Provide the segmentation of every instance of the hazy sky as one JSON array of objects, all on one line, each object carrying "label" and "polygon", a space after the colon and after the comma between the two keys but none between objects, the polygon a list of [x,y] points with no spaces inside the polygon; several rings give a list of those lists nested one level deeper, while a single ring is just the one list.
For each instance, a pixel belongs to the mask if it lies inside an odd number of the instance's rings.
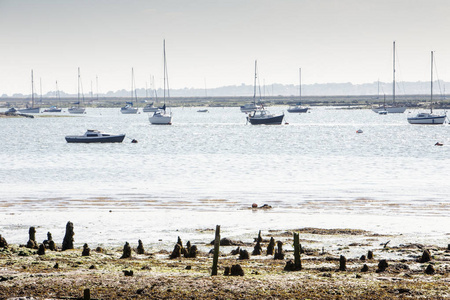
[{"label": "hazy sky", "polygon": [[397,79],[405,81],[428,81],[430,77],[430,51],[434,49],[439,79],[450,81],[450,0],[444,0],[171,0],[157,1],[149,0],[0,0],[0,94],[31,93],[30,72],[34,69],[35,89],[39,93],[39,79],[44,93],[55,89],[55,81],[58,80],[59,89],[71,93],[77,92],[77,67],[81,67],[81,75],[85,93],[89,92],[92,81],[95,90],[98,75],[100,93],[131,88],[131,70],[133,66],[137,88],[150,87],[150,77],[154,75],[156,87],[161,87],[163,66],[162,45],[165,38],[170,88],[210,88],[227,85],[253,84],[254,60],[258,60],[261,83],[298,84],[298,68],[302,67],[302,84],[337,82],[365,83],[377,81],[392,82],[392,41],[396,41],[399,62]]}]

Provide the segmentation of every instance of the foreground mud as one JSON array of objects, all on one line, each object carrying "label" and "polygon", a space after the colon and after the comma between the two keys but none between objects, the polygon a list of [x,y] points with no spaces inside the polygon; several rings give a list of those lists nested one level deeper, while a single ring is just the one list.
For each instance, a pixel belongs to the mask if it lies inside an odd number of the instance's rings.
[{"label": "foreground mud", "polygon": [[[36,250],[12,244],[0,251],[0,299],[29,296],[33,299],[82,299],[84,290],[89,289],[91,299],[302,299],[450,299],[450,249],[442,246],[407,244],[398,245],[380,244],[374,235],[363,231],[309,229],[302,232],[310,237],[321,236],[316,240],[303,240],[302,271],[284,271],[287,261],[294,259],[293,251],[287,246],[292,244],[291,232],[270,232],[278,240],[282,240],[287,249],[283,260],[275,260],[272,255],[266,256],[267,239],[262,242],[263,255],[250,255],[250,259],[238,259],[239,255],[230,253],[238,247],[251,253],[255,243],[234,242],[232,246],[221,246],[218,275],[211,276],[212,256],[208,250],[213,248],[208,242],[201,246],[196,258],[182,258],[168,259],[172,249],[161,249],[138,254],[133,250],[131,258],[121,259],[123,247],[92,250],[89,256],[82,256],[83,247],[64,251],[54,251],[46,250],[44,255],[38,255]],[[373,259],[368,259],[367,245],[356,243],[325,251],[320,242],[324,235],[349,235],[377,241],[369,246],[373,254]],[[238,264],[242,267],[245,276],[224,276],[225,268]],[[340,255],[346,255],[345,271],[340,270]],[[430,261],[420,262],[426,249],[430,254]],[[380,260],[386,260],[387,268],[380,271],[379,266]]]}]

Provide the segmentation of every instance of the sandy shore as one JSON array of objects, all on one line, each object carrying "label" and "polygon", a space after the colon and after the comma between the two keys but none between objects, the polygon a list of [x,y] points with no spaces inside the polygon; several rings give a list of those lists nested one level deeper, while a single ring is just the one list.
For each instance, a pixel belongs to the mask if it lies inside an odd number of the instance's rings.
[{"label": "sandy shore", "polygon": [[[31,299],[82,299],[85,288],[90,290],[91,299],[299,299],[390,299],[394,298],[409,299],[450,299],[450,251],[447,245],[424,245],[411,243],[395,245],[395,236],[382,236],[362,230],[353,230],[304,228],[295,230],[263,232],[262,255],[251,255],[255,245],[253,241],[235,241],[234,245],[220,247],[218,276],[211,276],[212,258],[210,240],[198,245],[197,258],[168,258],[173,249],[145,249],[144,255],[132,251],[132,258],[121,259],[124,247],[112,247],[108,249],[95,249],[97,245],[88,245],[92,248],[89,256],[82,256],[82,247],[64,251],[51,251],[47,249],[44,255],[38,255],[37,250],[18,245],[9,245],[5,248],[0,248],[0,299],[14,299],[20,297]],[[302,271],[284,271],[287,261],[294,260],[292,232],[298,232],[304,253],[301,254]],[[283,242],[284,259],[276,261],[272,255],[266,255],[267,244],[270,237]],[[343,241],[359,241],[325,249],[322,242],[336,236],[341,237]],[[224,276],[224,268],[239,264],[242,268],[244,276]],[[247,250],[250,255],[250,259],[240,259],[238,254],[230,254],[238,248]],[[419,262],[426,249],[431,255],[431,262]],[[385,271],[377,271],[380,260],[386,260],[388,265]],[[346,256],[346,271],[340,270],[340,255]],[[373,252],[373,259],[368,259],[368,249]],[[364,264],[369,269],[363,272]],[[364,254],[366,259],[360,260]]]}]

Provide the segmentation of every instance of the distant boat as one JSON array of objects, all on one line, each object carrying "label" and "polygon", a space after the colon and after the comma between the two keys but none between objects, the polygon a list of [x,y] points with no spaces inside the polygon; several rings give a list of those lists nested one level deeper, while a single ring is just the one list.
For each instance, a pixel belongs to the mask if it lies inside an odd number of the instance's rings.
[{"label": "distant boat", "polygon": [[[60,112],[63,110],[56,105],[45,109],[43,112],[47,112],[54,113]],[[56,80],[56,88],[55,95],[58,99],[58,103],[60,103],[61,102],[60,95],[58,87],[58,83]]]},{"label": "distant boat", "polygon": [[143,112],[154,112],[158,111],[159,108],[154,106],[153,107],[154,103],[153,102],[148,104],[143,108]]},{"label": "distant boat", "polygon": [[166,54],[165,49],[165,39],[163,42],[164,64],[164,94],[163,107],[155,112],[154,113],[153,115],[149,117],[149,121],[151,124],[158,125],[171,125],[172,123],[172,116],[171,112],[167,112],[166,109],[166,102],[165,104],[166,96],[166,83],[167,85],[167,92],[169,97],[168,75],[167,72]]},{"label": "distant boat", "polygon": [[85,134],[81,136],[66,136],[65,138],[68,143],[121,143],[125,137],[125,134],[113,134],[107,133],[97,130],[87,130]]},{"label": "distant boat", "polygon": [[199,109],[201,110],[197,110],[197,112],[202,113],[206,113],[210,111],[207,109]]},{"label": "distant boat", "polygon": [[432,125],[443,125],[447,117],[445,113],[442,115],[433,114],[433,56],[434,52],[432,50],[431,52],[431,84],[430,105],[430,113],[419,113],[414,117],[408,117],[407,119],[410,124]]},{"label": "distant boat", "polygon": [[32,100],[31,107],[27,107],[23,109],[19,109],[19,112],[25,114],[29,113],[32,114],[36,114],[40,113],[40,108],[38,107],[34,107],[35,103],[34,96],[34,83],[33,74],[33,70],[31,70],[31,77],[32,95],[31,93]]},{"label": "distant boat", "polygon": [[[81,78],[80,73],[80,69],[78,66],[78,89],[77,100],[79,100],[75,103],[73,103],[77,106],[72,106],[72,107],[68,109],[68,112],[72,114],[84,114],[85,112],[85,108],[80,106],[81,103],[80,94]],[[83,93],[82,97],[84,101],[84,94]]]},{"label": "distant boat", "polygon": [[247,103],[240,107],[241,112],[245,113],[249,113],[257,110],[261,108],[258,104],[257,106],[256,103]]},{"label": "distant boat", "polygon": [[393,43],[393,103],[390,107],[385,105],[372,108],[372,112],[373,111],[377,113],[380,111],[385,111],[390,114],[395,113],[404,113],[407,107],[403,106],[397,105],[395,101],[395,65],[396,67],[395,60],[395,40]]},{"label": "distant boat", "polygon": [[[133,103],[132,101],[130,102],[126,102],[126,104],[123,108],[122,106],[121,110],[120,110],[122,114],[137,114],[138,110],[138,108],[137,107],[133,107]],[[134,77],[134,71],[132,67],[132,71],[131,90],[131,98],[133,101],[134,97],[137,104],[138,103],[136,89],[135,90]]]},{"label": "distant boat", "polygon": [[301,68],[299,68],[299,102],[294,106],[289,107],[287,111],[290,113],[304,113],[308,112],[309,108],[310,107],[306,107],[302,106],[302,102],[301,85]]},{"label": "distant boat", "polygon": [[[260,93],[260,97],[259,101],[261,108],[254,111],[247,116],[247,121],[251,123],[249,124],[256,125],[279,125],[283,122],[284,114],[278,115],[272,114],[262,106],[261,102],[261,91]],[[257,82],[256,84],[257,76],[257,62],[255,59],[255,67],[254,90],[254,94],[253,99],[255,100],[252,102],[256,104],[256,88]]]},{"label": "distant boat", "polygon": [[63,109],[56,107],[58,106],[52,106],[48,108],[43,111],[44,112],[61,112],[62,110]]}]

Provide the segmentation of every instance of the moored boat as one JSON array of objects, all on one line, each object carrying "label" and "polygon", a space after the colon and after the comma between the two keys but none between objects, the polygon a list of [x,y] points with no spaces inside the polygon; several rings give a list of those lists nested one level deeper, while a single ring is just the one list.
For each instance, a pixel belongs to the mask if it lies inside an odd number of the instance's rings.
[{"label": "moored boat", "polygon": [[68,143],[121,143],[125,137],[125,134],[113,134],[107,133],[97,130],[87,130],[85,134],[81,136],[66,136],[65,138]]}]

